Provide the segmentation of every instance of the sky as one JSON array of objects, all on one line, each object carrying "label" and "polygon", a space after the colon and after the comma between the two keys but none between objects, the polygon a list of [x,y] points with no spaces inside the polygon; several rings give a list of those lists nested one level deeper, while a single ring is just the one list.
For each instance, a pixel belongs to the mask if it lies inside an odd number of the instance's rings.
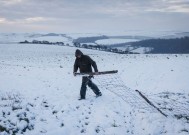
[{"label": "sky", "polygon": [[189,31],[189,0],[0,0],[0,32],[59,32],[64,33],[68,32],[83,33],[89,32],[93,33],[98,32],[114,32],[134,30],[155,31],[159,30],[166,31]]}]

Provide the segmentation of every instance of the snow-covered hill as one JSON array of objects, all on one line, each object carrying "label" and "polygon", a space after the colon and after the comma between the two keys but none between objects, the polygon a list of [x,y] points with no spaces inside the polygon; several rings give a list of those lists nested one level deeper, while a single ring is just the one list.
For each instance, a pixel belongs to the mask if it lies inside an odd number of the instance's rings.
[{"label": "snow-covered hill", "polygon": [[[102,92],[102,97],[96,98],[93,92],[88,87],[86,100],[78,101],[81,82],[81,77],[75,77],[72,75],[74,59],[74,55],[76,48],[63,46],[53,46],[29,44],[0,44],[0,135],[14,134],[37,135],[41,134],[50,135],[74,135],[78,134],[95,135],[149,135],[184,135],[189,134],[189,120],[188,116],[184,118],[171,116],[165,117],[160,113],[144,109],[142,111],[138,105],[134,107],[114,93],[119,93],[116,86],[111,89],[105,89],[99,81],[104,80],[99,76],[94,78],[94,80],[100,88]],[[189,106],[189,55],[141,55],[128,55],[116,54],[93,50],[81,49],[82,52],[91,56],[97,63],[99,71],[111,70],[115,69],[119,71],[117,75],[112,75],[111,78],[117,80],[113,83],[123,84],[132,90],[138,89],[148,97],[151,101],[165,102],[168,108],[171,100],[176,105],[181,105],[179,109],[189,114],[188,110]],[[122,94],[124,96],[128,94],[126,88]],[[107,78],[106,80],[109,84],[112,81]]]},{"label": "snow-covered hill", "polygon": [[108,45],[112,44],[123,43],[131,42],[150,38],[167,38],[165,39],[172,38],[180,38],[185,36],[189,36],[189,32],[185,32],[167,31],[153,31],[149,32],[145,31],[124,31],[126,32],[121,32],[115,33],[117,32],[107,33],[64,33],[60,34],[56,33],[14,33],[0,33],[0,43],[17,43],[21,41],[27,40],[29,41],[36,40],[43,41],[43,40],[51,42],[59,42],[72,43],[73,40],[78,38],[85,37],[91,37],[106,36],[110,39],[100,40],[95,42],[99,44],[104,44],[104,45],[108,44]]},{"label": "snow-covered hill", "polygon": [[109,39],[97,40],[96,42],[97,44],[106,45],[118,44],[123,43],[134,42],[139,40],[135,39],[117,39],[111,38]]},{"label": "snow-covered hill", "polygon": [[0,43],[16,43],[27,40],[27,41],[32,42],[34,40],[42,41],[57,42],[64,42],[66,44],[72,45],[72,41],[73,41],[72,37],[68,36],[64,34],[57,34],[53,33],[45,34],[47,33],[42,34],[34,33],[0,33]]}]

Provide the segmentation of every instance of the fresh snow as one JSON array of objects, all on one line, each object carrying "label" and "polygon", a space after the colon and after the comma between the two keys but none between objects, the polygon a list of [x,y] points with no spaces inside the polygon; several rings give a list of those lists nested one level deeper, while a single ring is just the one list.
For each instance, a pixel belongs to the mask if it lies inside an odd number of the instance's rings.
[{"label": "fresh snow", "polygon": [[[98,85],[102,92],[102,97],[96,98],[91,89],[87,90],[86,100],[78,101],[81,82],[81,77],[74,77],[72,73],[73,71],[73,65],[75,58],[74,53],[77,48],[71,47],[28,44],[0,44],[0,125],[9,129],[9,133],[0,131],[0,135],[6,135],[15,132],[16,134],[35,135],[43,134],[48,135],[74,135],[78,134],[95,135],[149,135],[184,135],[189,134],[189,123],[184,119],[178,119],[170,116],[166,118],[158,112],[151,112],[147,110],[140,110],[139,107],[133,107],[111,91],[116,90],[116,86],[110,90],[102,88],[99,82],[100,76],[94,78],[94,82]],[[114,70],[119,70],[118,75],[122,79],[117,82],[123,81],[124,85],[134,90],[138,89],[150,98],[158,95],[162,96],[162,93],[173,93],[173,100],[177,100],[185,105],[189,104],[189,54],[158,55],[144,54],[135,55],[117,54],[94,50],[84,49],[80,49],[83,53],[88,55],[96,61],[99,71]],[[157,98],[163,102],[166,98]],[[185,110],[188,114],[188,105]],[[121,94],[127,94],[127,91]],[[179,107],[183,110],[182,106]]]}]

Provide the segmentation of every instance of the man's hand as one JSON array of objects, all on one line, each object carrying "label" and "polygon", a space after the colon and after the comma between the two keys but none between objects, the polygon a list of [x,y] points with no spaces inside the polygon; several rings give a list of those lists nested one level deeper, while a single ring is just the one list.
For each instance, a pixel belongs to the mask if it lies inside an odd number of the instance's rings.
[{"label": "man's hand", "polygon": [[95,75],[99,75],[100,73],[99,72],[95,72],[94,76]]},{"label": "man's hand", "polygon": [[73,72],[73,75],[76,76],[76,72]]}]

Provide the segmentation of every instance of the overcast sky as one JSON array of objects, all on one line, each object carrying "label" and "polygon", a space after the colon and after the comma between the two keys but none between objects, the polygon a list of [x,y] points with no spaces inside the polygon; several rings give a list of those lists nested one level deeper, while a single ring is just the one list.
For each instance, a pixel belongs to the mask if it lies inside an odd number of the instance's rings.
[{"label": "overcast sky", "polygon": [[189,31],[189,0],[0,0],[0,32],[60,32],[64,33],[69,32],[99,32],[116,31],[139,30],[153,31],[154,30],[168,30],[185,31]]}]

